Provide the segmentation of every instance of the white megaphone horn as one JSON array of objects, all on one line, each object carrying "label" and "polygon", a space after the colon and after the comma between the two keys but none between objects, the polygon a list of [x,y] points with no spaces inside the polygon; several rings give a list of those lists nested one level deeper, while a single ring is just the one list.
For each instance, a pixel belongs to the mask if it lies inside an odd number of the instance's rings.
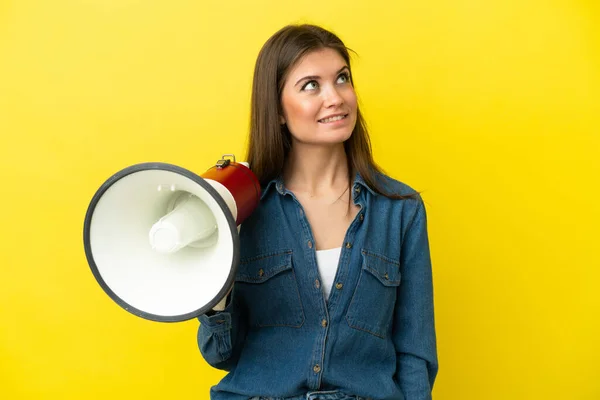
[{"label": "white megaphone horn", "polygon": [[219,303],[232,289],[239,260],[239,229],[241,224],[258,206],[261,190],[259,181],[245,162],[236,163],[234,155],[226,154],[201,176],[175,165],[164,163],[143,163],[130,166],[116,173],[103,183],[91,200],[84,220],[84,247],[88,263],[95,278],[104,291],[121,307],[133,314],[153,321],[172,322],[188,320],[205,313]]}]

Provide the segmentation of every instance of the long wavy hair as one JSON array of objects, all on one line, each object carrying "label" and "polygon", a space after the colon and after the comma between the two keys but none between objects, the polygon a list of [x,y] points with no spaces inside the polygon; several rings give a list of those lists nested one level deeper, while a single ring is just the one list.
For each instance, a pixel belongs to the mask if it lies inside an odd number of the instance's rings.
[{"label": "long wavy hair", "polygon": [[[282,113],[281,96],[288,72],[306,55],[310,52],[327,48],[337,51],[351,69],[349,51],[353,51],[345,46],[337,35],[319,26],[307,24],[285,26],[267,40],[258,54],[254,71],[251,100],[250,134],[245,158],[263,186],[282,173],[286,158],[292,146],[291,136],[286,124],[281,126],[279,117]],[[360,110],[357,105],[357,118],[355,127],[351,135],[344,143],[348,166],[348,178],[350,187],[356,172],[360,173],[366,184],[378,193],[391,198],[400,199],[412,197],[416,194],[400,195],[386,192],[377,180],[377,174],[385,173],[375,162],[372,156],[371,146],[366,124]],[[354,87],[354,80],[350,81]]]}]

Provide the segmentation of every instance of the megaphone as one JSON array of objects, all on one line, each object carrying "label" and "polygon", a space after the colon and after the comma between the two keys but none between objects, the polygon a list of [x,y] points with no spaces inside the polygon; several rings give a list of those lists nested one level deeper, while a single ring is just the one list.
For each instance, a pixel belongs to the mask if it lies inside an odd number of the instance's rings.
[{"label": "megaphone", "polygon": [[261,190],[259,181],[245,162],[236,163],[234,154],[226,154],[204,173],[199,175],[177,165],[156,162],[136,164],[120,170],[104,182],[93,196],[86,213],[84,224],[84,249],[89,266],[97,282],[108,296],[128,312],[146,319],[162,322],[177,322],[192,319],[207,312],[224,299],[233,286],[239,260],[239,230],[242,223],[258,206]]}]

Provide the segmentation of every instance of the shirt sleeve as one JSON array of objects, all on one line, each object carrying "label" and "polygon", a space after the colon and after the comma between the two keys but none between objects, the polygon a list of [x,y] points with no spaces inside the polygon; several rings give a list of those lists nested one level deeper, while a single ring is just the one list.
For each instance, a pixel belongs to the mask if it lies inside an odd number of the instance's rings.
[{"label": "shirt sleeve", "polygon": [[235,288],[231,292],[229,302],[223,311],[212,311],[198,317],[200,324],[197,337],[199,349],[205,360],[213,367],[222,370],[229,371],[236,365],[246,332],[246,322],[242,315],[243,313],[237,303],[235,297]]},{"label": "shirt sleeve", "polygon": [[404,234],[401,250],[401,283],[398,289],[397,301],[394,312],[393,338],[397,356],[397,367],[395,378],[406,400],[422,400],[431,399],[431,394],[438,369],[434,312],[432,272],[428,235],[426,211],[422,199],[419,197],[417,206]]}]

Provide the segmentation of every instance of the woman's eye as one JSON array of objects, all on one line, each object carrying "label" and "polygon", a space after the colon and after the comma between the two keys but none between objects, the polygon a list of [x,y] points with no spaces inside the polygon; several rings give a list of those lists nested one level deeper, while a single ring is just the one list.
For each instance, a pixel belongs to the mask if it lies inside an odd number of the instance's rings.
[{"label": "woman's eye", "polygon": [[302,90],[313,90],[317,88],[317,82],[315,81],[308,81],[302,88]]},{"label": "woman's eye", "polygon": [[349,75],[346,73],[342,73],[338,78],[338,83],[345,83],[349,82]]}]

